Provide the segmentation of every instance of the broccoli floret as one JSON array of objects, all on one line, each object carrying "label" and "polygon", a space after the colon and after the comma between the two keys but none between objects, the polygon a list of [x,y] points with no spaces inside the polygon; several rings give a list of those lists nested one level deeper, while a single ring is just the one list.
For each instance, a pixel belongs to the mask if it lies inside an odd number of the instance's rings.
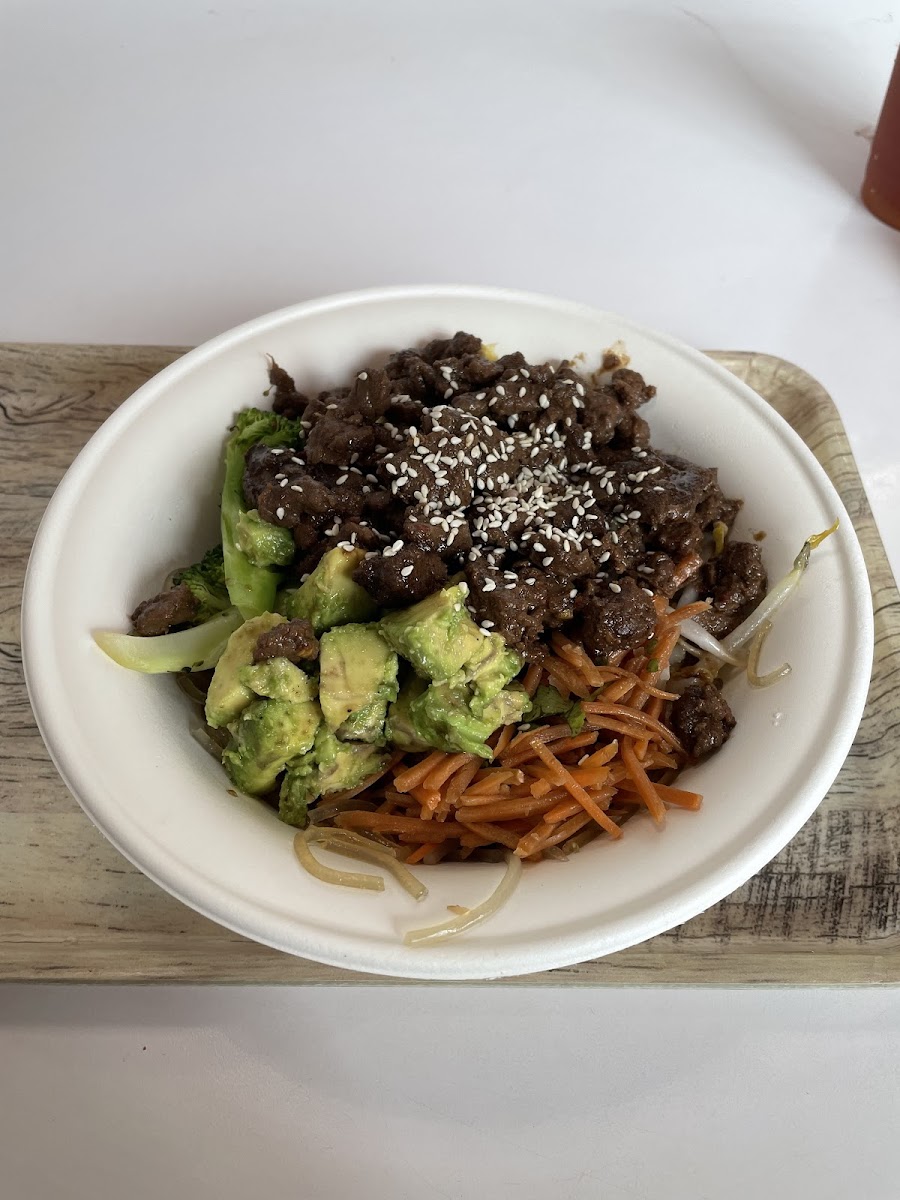
[{"label": "broccoli floret", "polygon": [[272,413],[249,407],[238,414],[226,446],[225,457],[225,478],[222,495],[221,522],[225,577],[231,601],[247,619],[272,609],[279,580],[278,573],[270,567],[255,565],[239,545],[238,528],[240,517],[248,511],[243,491],[243,477],[246,453],[253,446],[260,443],[274,447],[294,445],[300,436],[300,423]]},{"label": "broccoli floret", "polygon": [[207,552],[200,562],[176,572],[172,578],[173,586],[186,585],[199,605],[193,624],[202,624],[230,606],[231,602],[225,580],[223,551],[220,544]]},{"label": "broccoli floret", "polygon": [[295,554],[295,544],[290,530],[270,524],[262,519],[255,508],[239,514],[236,529],[236,541],[239,549],[255,567],[286,566],[292,562]]},{"label": "broccoli floret", "polygon": [[237,608],[228,608],[205,623],[172,633],[156,636],[137,636],[108,631],[94,633],[95,642],[109,657],[122,666],[145,673],[162,673],[189,670],[199,671],[214,668],[222,654],[230,637],[244,622]]}]

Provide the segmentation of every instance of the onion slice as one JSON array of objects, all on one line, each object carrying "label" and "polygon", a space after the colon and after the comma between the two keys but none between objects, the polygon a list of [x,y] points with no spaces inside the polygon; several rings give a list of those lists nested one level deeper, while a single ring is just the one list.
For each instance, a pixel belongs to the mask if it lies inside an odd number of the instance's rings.
[{"label": "onion slice", "polygon": [[695,620],[689,619],[680,624],[680,635],[683,640],[703,650],[721,662],[736,666],[740,665],[739,660],[730,653],[721,642]]},{"label": "onion slice", "polygon": [[465,931],[482,922],[499,910],[511,896],[520,880],[522,869],[521,861],[514,855],[510,855],[507,859],[506,871],[497,886],[487,899],[475,907],[441,924],[409,931],[404,937],[404,944],[411,946],[428,945],[444,941]]}]

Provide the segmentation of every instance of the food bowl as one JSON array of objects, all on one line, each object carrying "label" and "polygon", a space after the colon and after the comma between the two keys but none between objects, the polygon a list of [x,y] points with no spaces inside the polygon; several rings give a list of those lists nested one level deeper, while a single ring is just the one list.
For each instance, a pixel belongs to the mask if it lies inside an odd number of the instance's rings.
[{"label": "food bowl", "polygon": [[[107,420],[74,462],[48,506],[29,564],[23,607],[23,645],[28,687],[41,732],[64,780],[91,819],[126,857],[175,897],[230,929],[286,952],[363,972],[435,980],[495,978],[549,969],[612,953],[670,929],[711,906],[752,876],[788,842],[820,803],[847,754],[863,710],[874,647],[871,601],[862,554],[843,504],[810,450],[764,400],[698,351],[615,315],[541,296],[481,288],[411,287],[362,292],[301,304],[256,319],[193,350],[145,384]],[[619,342],[659,394],[646,408],[654,445],[718,469],[724,491],[746,501],[734,530],[740,538],[764,531],[763,549],[770,580],[785,575],[805,538],[840,519],[839,531],[819,549],[797,595],[779,612],[765,655],[773,664],[789,659],[794,671],[770,690],[753,689],[743,676],[726,687],[739,726],[720,754],[682,774],[683,785],[705,795],[700,812],[670,811],[662,830],[645,817],[633,818],[619,842],[601,838],[567,860],[528,865],[510,902],[486,923],[440,945],[404,946],[403,932],[446,919],[448,905],[475,906],[497,885],[503,865],[459,863],[417,868],[430,892],[418,905],[389,878],[383,894],[354,892],[322,883],[300,870],[290,847],[294,833],[263,803],[230,792],[227,777],[190,735],[195,711],[171,678],[130,673],[109,660],[92,640],[93,630],[125,627],[125,614],[156,588],[173,564],[190,561],[216,540],[222,444],[234,411],[261,400],[269,353],[309,392],[340,381],[394,349],[462,330],[473,331],[503,353],[520,349],[533,361],[582,355],[584,370],[596,369],[604,350]]]}]

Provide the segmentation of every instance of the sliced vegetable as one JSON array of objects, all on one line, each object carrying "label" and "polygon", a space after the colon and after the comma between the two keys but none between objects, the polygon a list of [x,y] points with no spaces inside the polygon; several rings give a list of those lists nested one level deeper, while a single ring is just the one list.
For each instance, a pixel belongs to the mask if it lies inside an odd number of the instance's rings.
[{"label": "sliced vegetable", "polygon": [[140,672],[154,674],[171,672],[208,670],[214,667],[222,653],[231,634],[244,622],[238,608],[229,608],[206,623],[176,632],[153,637],[142,637],[111,631],[99,631],[93,635],[96,643],[108,656],[120,665]]}]

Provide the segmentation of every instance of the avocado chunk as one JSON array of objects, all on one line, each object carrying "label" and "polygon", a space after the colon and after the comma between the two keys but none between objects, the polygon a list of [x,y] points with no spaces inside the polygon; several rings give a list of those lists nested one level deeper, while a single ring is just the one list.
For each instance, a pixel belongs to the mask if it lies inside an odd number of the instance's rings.
[{"label": "avocado chunk", "polygon": [[547,716],[564,714],[573,734],[581,732],[586,720],[585,714],[580,702],[565,699],[555,687],[548,685],[540,685],[524,715],[527,721],[537,721]]},{"label": "avocado chunk", "polygon": [[352,580],[352,573],[365,556],[361,549],[347,550],[337,547],[325,554],[309,577],[298,589],[285,589],[279,593],[278,603],[289,619],[304,618],[309,620],[317,634],[336,626],[369,620],[376,615],[377,607],[367,592]]},{"label": "avocado chunk", "polygon": [[287,566],[293,561],[296,548],[291,531],[283,527],[273,525],[263,520],[256,509],[240,512],[235,525],[235,544],[254,567]]},{"label": "avocado chunk", "polygon": [[205,709],[207,723],[214,728],[226,726],[236,719],[254,698],[254,691],[240,680],[240,669],[252,664],[253,651],[259,635],[284,622],[284,618],[276,613],[264,613],[246,621],[231,635],[217,664],[207,694]]},{"label": "avocado chunk", "polygon": [[408,705],[410,721],[417,736],[429,746],[451,752],[460,751],[490,759],[494,753],[485,741],[499,726],[519,721],[530,699],[522,688],[504,689],[486,703],[479,701],[470,688],[464,685],[441,682],[432,684]]},{"label": "avocado chunk", "polygon": [[388,704],[397,697],[398,658],[381,635],[376,625],[347,624],[323,633],[320,644],[320,702],[327,726],[343,739],[370,742],[382,742]]},{"label": "avocado chunk", "polygon": [[307,824],[309,805],[324,794],[355,787],[380,770],[388,760],[387,753],[363,742],[346,743],[339,740],[323,723],[318,730],[311,752],[288,764],[280,792],[279,815],[285,823],[302,828]]},{"label": "avocado chunk", "polygon": [[491,634],[487,637],[481,636],[476,650],[465,663],[462,669],[462,677],[464,681],[473,685],[478,701],[485,703],[500,693],[522,668],[523,661],[519,654],[507,647],[503,638],[498,634]]},{"label": "avocado chunk", "polygon": [[321,722],[321,713],[317,704],[311,702],[295,704],[279,700],[259,699],[245,708],[232,728],[232,740],[223,752],[223,764],[229,776],[239,789],[251,795],[261,795],[273,789],[278,777],[289,761],[310,751]]},{"label": "avocado chunk", "polygon": [[411,705],[426,689],[427,683],[416,675],[411,674],[401,687],[397,699],[389,706],[385,730],[387,741],[404,751],[419,751],[431,748],[431,744],[423,739],[415,728],[410,711]]},{"label": "avocado chunk", "polygon": [[461,583],[446,588],[405,609],[390,613],[382,618],[379,626],[382,634],[392,648],[410,662],[420,676],[433,681],[447,680],[459,673],[468,660],[479,653],[484,636],[475,624],[466,608],[467,584]]},{"label": "avocado chunk", "polygon": [[278,657],[240,668],[238,675],[239,681],[258,696],[280,700],[292,703],[301,703],[314,700],[317,694],[317,682],[287,658]]}]

